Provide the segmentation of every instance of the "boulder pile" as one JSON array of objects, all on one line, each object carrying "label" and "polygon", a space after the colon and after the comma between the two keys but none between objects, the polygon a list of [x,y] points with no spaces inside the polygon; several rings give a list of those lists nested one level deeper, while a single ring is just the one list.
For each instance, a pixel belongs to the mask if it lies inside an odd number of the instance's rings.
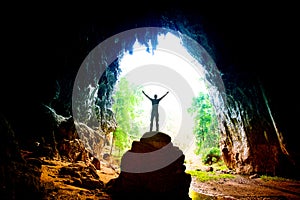
[{"label": "boulder pile", "polygon": [[191,199],[188,194],[191,181],[191,175],[184,172],[186,168],[184,164],[185,157],[182,151],[177,147],[172,144],[170,135],[160,132],[146,132],[139,141],[134,141],[132,144],[131,149],[126,152],[122,157],[121,164],[121,170],[120,175],[116,178],[111,180],[107,185],[108,190],[114,199],[122,199],[126,198],[131,199],[178,199],[182,200]]}]

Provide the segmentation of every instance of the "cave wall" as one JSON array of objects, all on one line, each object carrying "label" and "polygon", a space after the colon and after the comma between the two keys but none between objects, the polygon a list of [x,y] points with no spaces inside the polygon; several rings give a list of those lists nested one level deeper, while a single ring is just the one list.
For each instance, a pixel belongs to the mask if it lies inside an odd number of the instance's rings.
[{"label": "cave wall", "polygon": [[[234,78],[230,80],[240,83],[239,85],[234,84],[234,88],[227,88],[227,103],[221,125],[221,148],[224,160],[228,167],[234,169],[238,172],[247,174],[256,173],[277,176],[282,176],[299,177],[299,155],[294,144],[295,135],[291,136],[291,133],[283,128],[287,125],[282,121],[277,119],[282,113],[273,106],[269,96],[265,96],[265,89],[263,89],[259,82],[253,83],[245,87],[241,87],[242,82]],[[289,130],[295,133],[296,127],[296,123],[289,126]],[[290,101],[286,99],[281,102],[284,107],[284,101]],[[285,116],[289,118],[290,113]]]},{"label": "cave wall", "polygon": [[[272,119],[272,112],[270,115],[268,108],[268,103],[261,85],[256,79],[249,79],[249,73],[246,77],[239,74],[238,78],[231,75],[231,79],[227,83],[226,106],[224,110],[224,114],[221,125],[221,139],[220,144],[224,160],[228,167],[234,169],[239,173],[249,174],[254,173],[273,175],[273,176],[286,174],[286,170],[287,166],[292,167],[294,163],[289,161],[290,157],[288,154],[285,141],[282,140],[282,136],[274,125]],[[245,82],[240,81],[241,77]],[[235,84],[231,84],[232,80]],[[236,86],[236,82],[240,83]]]}]

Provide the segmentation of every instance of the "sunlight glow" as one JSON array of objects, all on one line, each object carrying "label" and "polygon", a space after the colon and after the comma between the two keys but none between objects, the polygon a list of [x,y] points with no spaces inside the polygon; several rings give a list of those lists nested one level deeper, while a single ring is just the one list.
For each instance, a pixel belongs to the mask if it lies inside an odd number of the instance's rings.
[{"label": "sunlight glow", "polygon": [[[139,133],[141,134],[150,131],[150,110],[152,106],[148,99],[143,95],[142,89],[150,96],[158,95],[159,97],[169,91],[168,95],[163,99],[159,106],[160,124],[159,131],[169,134],[172,139],[172,144],[180,148],[187,158],[189,152],[192,157],[196,139],[194,133],[195,121],[194,117],[187,111],[191,108],[194,98],[199,96],[200,92],[206,93],[210,95],[213,104],[217,106],[217,111],[222,115],[222,107],[224,104],[223,97],[224,85],[213,61],[204,48],[197,42],[178,31],[174,31],[170,29],[154,27],[142,27],[122,32],[108,38],[95,47],[86,57],[80,67],[74,82],[72,97],[72,108],[74,121],[79,133],[82,132],[79,124],[85,123],[92,127],[99,127],[99,114],[95,108],[95,105],[99,106],[97,100],[101,101],[102,97],[94,96],[98,89],[97,81],[99,82],[107,67],[118,59],[121,72],[115,88],[117,90],[119,81],[125,78],[130,85],[135,85],[136,87],[133,92],[137,93],[137,98],[143,98],[142,103],[131,110],[130,114],[134,115],[132,118],[133,122],[129,124],[126,128],[133,128],[134,135],[130,139],[139,139]],[[174,157],[170,157],[165,160],[160,167],[166,166],[166,164],[173,162]],[[83,140],[89,150],[92,146],[91,142]],[[131,46],[133,37],[140,39]],[[134,103],[135,99],[129,96],[129,104]],[[157,41],[151,41],[154,35],[157,35]],[[148,169],[142,167],[139,171]],[[157,44],[154,48],[151,44]],[[153,131],[157,130],[155,125]],[[84,133],[80,136],[85,137]],[[145,41],[149,42],[145,45]]]},{"label": "sunlight glow", "polygon": [[[137,41],[134,45],[132,54],[125,53],[119,63],[121,70],[120,77],[126,77],[127,80],[133,84],[142,88],[141,93],[143,89],[151,98],[157,93],[158,98],[165,94],[167,91],[171,92],[160,102],[159,112],[160,116],[160,130],[170,135],[173,140],[178,133],[182,122],[182,117],[189,117],[193,120],[191,115],[187,113],[187,106],[182,104],[182,103],[174,90],[177,89],[183,91],[181,82],[184,82],[191,90],[194,97],[198,96],[199,92],[207,92],[204,82],[205,79],[203,69],[200,65],[186,50],[182,45],[180,39],[172,34],[170,32],[164,36],[158,36],[158,45],[153,53],[146,52],[146,47],[141,45]],[[145,132],[149,131],[151,103],[145,96],[141,106],[145,110],[141,120],[145,123],[146,130],[141,130]],[[189,127],[188,133],[186,138],[178,138],[177,141],[173,141],[174,144],[179,146],[182,144],[186,145],[187,142],[181,142],[184,140],[193,140],[193,127]],[[172,88],[167,85],[157,81],[159,76],[164,76],[172,83],[179,88]],[[163,47],[167,45],[175,48],[177,52],[171,52]],[[191,107],[192,99],[189,99],[187,104]],[[180,76],[181,80],[173,78]],[[192,153],[194,148],[190,148]],[[171,76],[172,72],[176,75]],[[157,74],[158,72],[163,74]]]},{"label": "sunlight glow", "polygon": [[[122,71],[120,76],[124,76],[131,71],[139,67],[151,64],[152,65],[162,65],[166,67],[169,67],[177,72],[184,77],[189,84],[193,90],[196,95],[201,91],[206,93],[206,88],[203,81],[204,77],[204,73],[199,67],[200,64],[191,57],[186,50],[181,44],[179,38],[169,33],[164,37],[162,36],[158,37],[158,43],[157,50],[152,54],[146,51],[146,47],[141,45],[136,41],[133,47],[133,54],[125,53],[125,54],[119,64]],[[179,48],[180,55],[176,52],[171,52],[163,48],[165,45],[172,46],[178,50]]]}]

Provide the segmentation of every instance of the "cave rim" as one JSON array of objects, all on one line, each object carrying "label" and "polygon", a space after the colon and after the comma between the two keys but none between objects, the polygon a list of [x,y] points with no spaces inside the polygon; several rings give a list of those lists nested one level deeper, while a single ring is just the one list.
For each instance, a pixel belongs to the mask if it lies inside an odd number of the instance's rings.
[{"label": "cave rim", "polygon": [[[214,61],[205,48],[196,41],[187,35],[183,34],[178,31],[165,27],[140,27],[138,28],[130,29],[119,33],[112,36],[108,38],[99,44],[93,49],[90,52],[83,61],[79,69],[73,85],[72,102],[73,119],[74,119],[76,130],[77,128],[80,136],[80,130],[78,126],[79,122],[80,115],[76,112],[79,101],[80,96],[88,96],[88,93],[82,94],[80,89],[85,89],[91,86],[96,88],[95,86],[99,81],[102,75],[108,66],[113,63],[116,58],[120,59],[120,56],[124,56],[124,53],[129,52],[133,45],[129,46],[129,50],[126,41],[131,41],[126,39],[130,33],[130,37],[137,39],[136,36],[137,32],[145,35],[150,32],[150,37],[146,38],[148,41],[154,36],[157,38],[159,34],[173,33],[176,37],[187,40],[185,42],[186,45],[192,45],[187,42],[191,42],[193,46],[194,45],[191,49],[183,45],[182,45],[186,50],[205,70],[206,73],[209,69],[214,72],[213,75],[217,77],[221,80],[221,85],[215,84],[208,85],[217,88],[217,96],[222,95],[218,98],[225,100],[220,89],[224,89],[224,85],[222,81],[221,75],[218,70]],[[97,72],[99,73],[94,73],[94,77],[90,78],[85,77],[87,72],[90,66],[92,66],[92,70],[101,70]],[[101,49],[107,49],[108,46],[114,51],[108,53],[108,55],[106,51],[101,51]],[[198,48],[196,52],[200,52],[200,56],[198,57],[193,53],[191,53],[196,50],[196,46]],[[88,99],[90,104],[94,105],[95,101],[93,97],[92,99]],[[96,118],[95,110],[91,110],[92,114],[91,118]],[[96,60],[93,60],[97,51],[102,56],[96,56]],[[95,64],[90,64],[89,60],[90,61],[94,61],[90,63],[97,63],[100,65],[95,68]],[[210,64],[204,64],[201,62],[207,61],[207,58],[210,62]],[[86,80],[90,80],[95,82],[88,82],[88,85],[85,85]],[[216,109],[214,102],[211,102],[214,108]],[[99,57],[106,59],[99,60]],[[211,94],[208,95],[212,98]],[[154,51],[157,49],[151,49]],[[80,109],[84,111],[84,108]],[[85,144],[85,146],[90,146]],[[195,137],[192,138],[195,140]],[[189,50],[193,50],[192,52]]]}]

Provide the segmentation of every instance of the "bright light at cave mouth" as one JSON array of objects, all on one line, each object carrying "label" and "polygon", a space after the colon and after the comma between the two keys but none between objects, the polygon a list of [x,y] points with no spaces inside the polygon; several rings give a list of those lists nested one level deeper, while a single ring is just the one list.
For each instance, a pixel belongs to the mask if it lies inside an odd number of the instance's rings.
[{"label": "bright light at cave mouth", "polygon": [[[170,33],[167,34],[158,36],[158,43],[154,52],[149,51],[149,46],[147,52],[147,47],[143,46],[136,41],[133,47],[133,50],[130,54],[127,52],[122,55],[119,64],[121,71],[120,78],[125,77],[131,84],[135,85],[143,90],[152,98],[156,93],[159,99],[167,91],[171,92],[160,102],[160,108],[159,112],[160,116],[160,131],[167,133],[174,139],[173,143],[179,146],[188,144],[185,140],[193,140],[193,127],[189,127],[190,129],[184,131],[191,132],[184,137],[186,138],[177,138],[177,135],[182,125],[182,117],[189,118],[193,122],[193,118],[187,112],[187,108],[191,106],[192,99],[184,100],[183,102],[184,97],[180,96],[176,91],[185,90],[183,85],[187,85],[194,97],[198,96],[199,92],[208,92],[204,83],[204,67],[192,57],[181,44],[180,38]],[[143,133],[149,131],[151,106],[151,103],[145,96],[141,106],[144,111],[140,119],[144,125]],[[177,50],[172,52],[163,47],[167,45],[170,50],[170,47]],[[155,130],[155,122],[152,129]],[[192,152],[194,148],[189,148]],[[149,45],[151,48],[151,44],[149,41]]]}]

